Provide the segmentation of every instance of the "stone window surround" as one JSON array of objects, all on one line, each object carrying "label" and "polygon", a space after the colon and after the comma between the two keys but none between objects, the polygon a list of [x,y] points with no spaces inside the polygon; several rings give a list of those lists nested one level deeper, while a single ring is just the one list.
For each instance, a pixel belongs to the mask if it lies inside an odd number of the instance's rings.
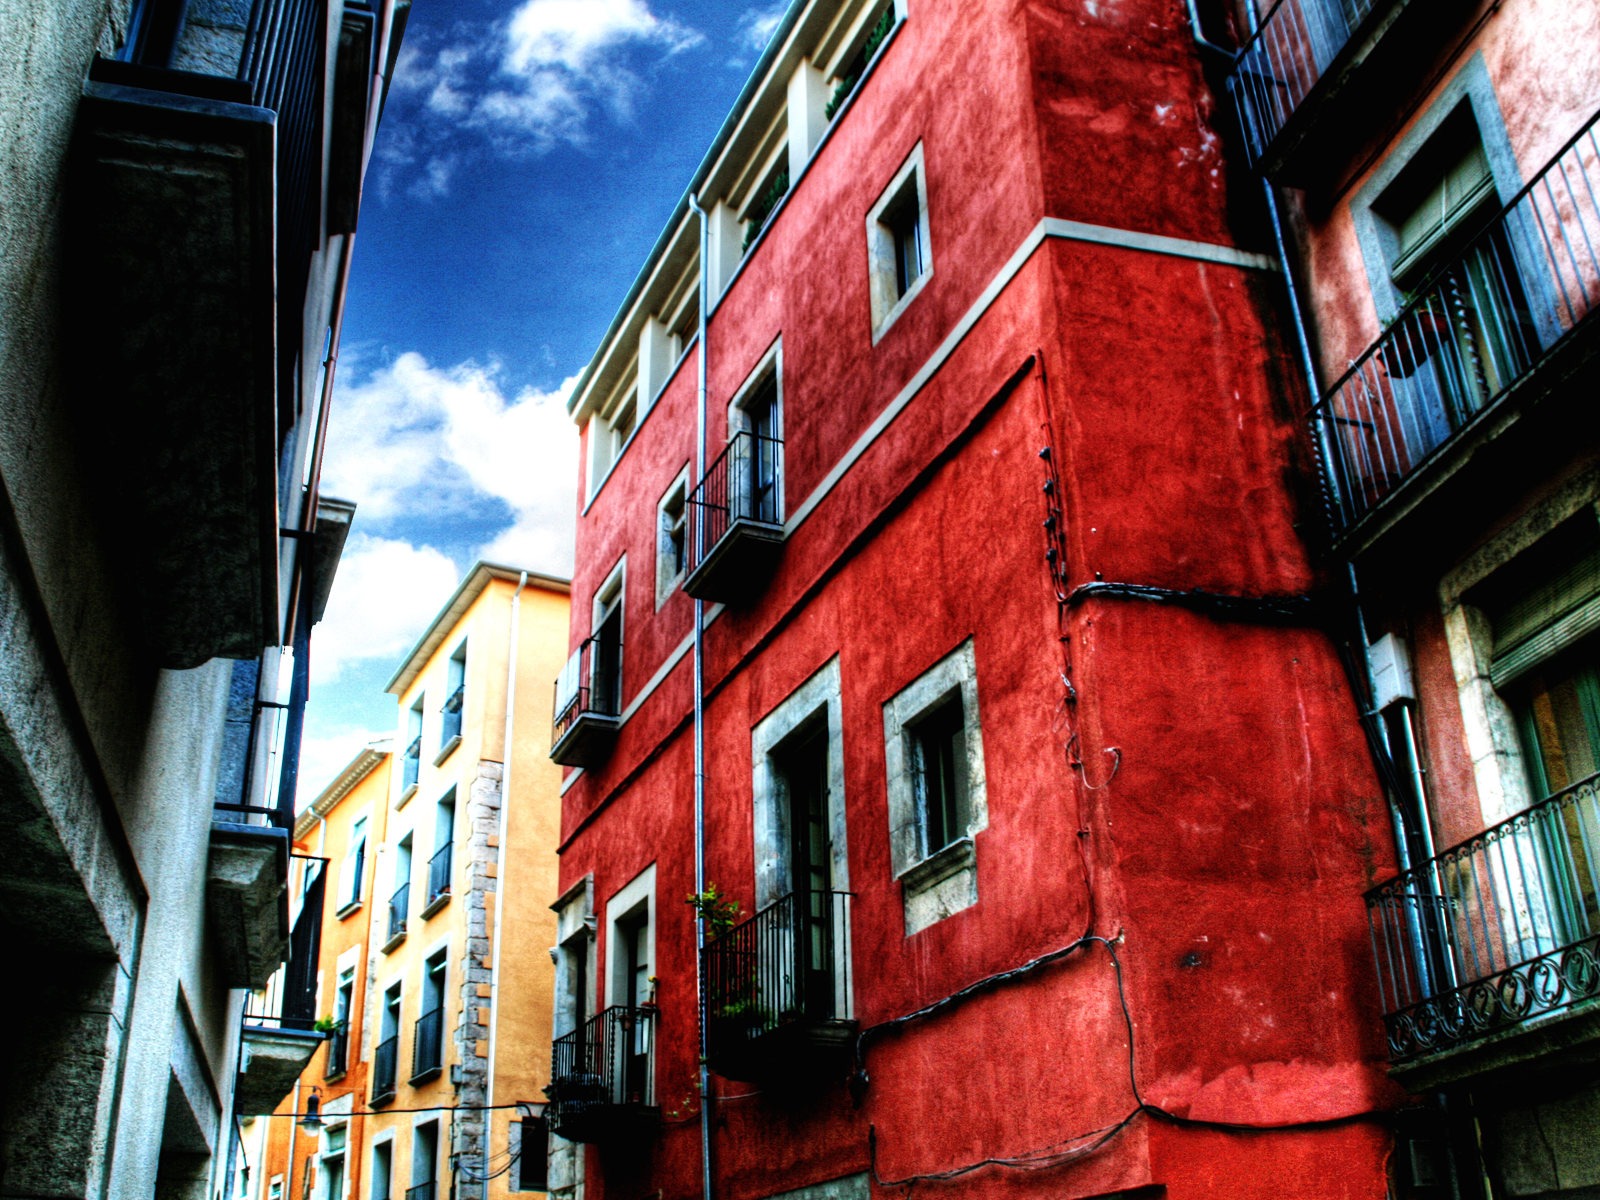
[{"label": "stone window surround", "polygon": [[[901,884],[907,937],[978,902],[975,835],[988,827],[988,816],[980,715],[973,640],[970,636],[883,705],[888,812],[892,871]],[[923,859],[918,834],[920,819],[913,776],[912,726],[955,693],[960,692],[966,770],[965,835]]]},{"label": "stone window surround", "polygon": [[[727,428],[729,441],[738,432],[751,430],[752,425],[747,406],[750,400],[770,377],[774,385],[773,414],[772,427],[779,442],[783,440],[785,427],[782,334],[774,340],[742,382],[727,406]],[[785,471],[779,470],[777,477],[776,511],[780,522],[786,519],[785,494]]]},{"label": "stone window surround", "polygon": [[605,1006],[609,1007],[620,1002],[623,984],[617,969],[619,965],[614,954],[619,939],[618,926],[642,911],[645,915],[645,954],[649,975],[655,975],[656,951],[656,865],[652,863],[609,899],[606,906],[606,950],[607,958]]},{"label": "stone window surround", "polygon": [[[686,572],[690,532],[690,516],[687,502],[689,491],[689,466],[685,465],[663,494],[656,507],[656,570],[655,607],[658,612],[674,591]],[[676,572],[669,575],[665,573],[669,552],[667,521],[667,507],[676,500],[681,506],[681,517],[684,540],[684,561]]]},{"label": "stone window surround", "polygon": [[1463,597],[1584,507],[1600,509],[1600,471],[1590,470],[1578,476],[1472,552],[1441,580],[1438,592],[1452,668],[1461,707],[1466,746],[1471,762],[1485,827],[1497,823],[1527,808],[1534,801],[1515,714],[1493,685],[1489,674],[1493,648],[1489,617]]},{"label": "stone window surround", "polygon": [[[928,192],[922,144],[919,140],[867,214],[866,228],[873,345],[877,343],[926,285],[934,270],[928,206]],[[896,294],[895,238],[882,219],[886,211],[905,197],[908,189],[915,189],[921,245],[922,270],[902,294]]]},{"label": "stone window surround", "polygon": [[789,835],[784,807],[784,785],[775,757],[789,740],[821,719],[825,723],[827,755],[827,806],[831,851],[832,886],[841,892],[849,889],[839,658],[835,654],[788,696],[752,729],[753,821],[755,872],[754,910],[758,910],[791,893]]}]

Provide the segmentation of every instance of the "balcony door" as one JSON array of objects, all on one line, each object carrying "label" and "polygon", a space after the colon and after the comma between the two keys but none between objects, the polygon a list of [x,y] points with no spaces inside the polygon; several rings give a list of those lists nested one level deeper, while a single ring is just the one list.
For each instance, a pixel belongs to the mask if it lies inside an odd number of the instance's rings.
[{"label": "balcony door", "polygon": [[834,999],[832,914],[834,885],[832,874],[833,855],[827,803],[828,741],[825,728],[819,726],[808,731],[782,749],[779,766],[786,796],[785,814],[789,849],[789,877],[793,894],[792,938],[798,991],[793,1005],[808,1018],[831,1017]]},{"label": "balcony door", "polygon": [[591,689],[591,707],[595,712],[613,715],[620,713],[622,659],[623,577],[619,570],[598,593],[595,600]]},{"label": "balcony door", "polygon": [[778,387],[776,373],[772,372],[752,389],[748,397],[738,404],[736,415],[742,425],[744,436],[738,438],[737,460],[730,484],[730,519],[742,518],[772,524],[779,521],[779,490],[777,445],[780,434]]}]

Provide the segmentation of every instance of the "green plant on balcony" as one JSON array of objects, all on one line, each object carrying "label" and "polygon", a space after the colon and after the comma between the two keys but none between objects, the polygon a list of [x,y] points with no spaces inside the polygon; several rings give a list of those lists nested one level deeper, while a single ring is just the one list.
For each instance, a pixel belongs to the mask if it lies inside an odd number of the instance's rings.
[{"label": "green plant on balcony", "polygon": [[315,1020],[313,1024],[313,1030],[324,1035],[331,1035],[342,1028],[343,1022],[331,1016],[324,1016]]},{"label": "green plant on balcony", "polygon": [[746,221],[746,230],[741,249],[745,252],[759,235],[773,211],[789,190],[790,180],[787,168],[782,166],[777,172],[749,210]]},{"label": "green plant on balcony", "polygon": [[685,901],[695,911],[697,919],[704,921],[706,926],[706,941],[710,942],[725,933],[739,922],[743,914],[739,902],[724,896],[715,883],[709,883],[705,891],[688,895]]},{"label": "green plant on balcony", "polygon": [[830,120],[857,86],[868,64],[895,24],[895,11],[892,1],[885,8],[869,33],[862,50],[851,63],[851,67],[840,79],[832,96],[824,108],[825,117]]}]

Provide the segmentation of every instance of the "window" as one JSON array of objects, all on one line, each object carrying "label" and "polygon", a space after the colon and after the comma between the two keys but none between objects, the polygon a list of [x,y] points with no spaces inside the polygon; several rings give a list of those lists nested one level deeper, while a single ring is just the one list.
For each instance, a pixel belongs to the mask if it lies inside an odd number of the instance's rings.
[{"label": "window", "polygon": [[688,474],[685,468],[657,505],[656,608],[660,608],[684,574],[687,560],[687,531],[686,508]]},{"label": "window", "polygon": [[589,452],[588,493],[592,498],[621,455],[634,430],[637,420],[637,399],[639,364],[636,356],[620,374],[605,402],[599,406],[588,426]]},{"label": "window", "polygon": [[326,1051],[325,1078],[332,1079],[344,1075],[348,1067],[350,1018],[353,1008],[354,968],[347,968],[340,971],[332,1016],[334,1025],[326,1041]]},{"label": "window", "polygon": [[374,1144],[372,1149],[371,1182],[369,1193],[369,1200],[398,1200],[392,1196],[393,1174],[393,1141],[385,1140]]},{"label": "window", "polygon": [[374,1052],[372,1074],[372,1099],[375,1103],[389,1100],[395,1095],[398,1076],[398,1056],[401,1022],[402,984],[395,982],[384,992],[379,1027],[379,1039]]},{"label": "window", "polygon": [[549,1190],[548,1167],[549,1132],[546,1117],[538,1116],[515,1122],[512,1127],[515,1131],[517,1163],[511,1190],[544,1192]]},{"label": "window", "polygon": [[413,857],[413,834],[408,832],[396,845],[393,866],[393,888],[388,905],[386,939],[384,949],[389,950],[402,940],[407,930],[410,900],[410,880]]},{"label": "window", "polygon": [[867,216],[868,267],[874,342],[881,336],[922,288],[933,269],[922,150],[920,142]]},{"label": "window", "polygon": [[451,893],[453,858],[453,834],[456,804],[456,791],[452,787],[439,801],[435,811],[434,851],[429,861],[427,899],[422,914],[425,919],[446,902]]},{"label": "window", "polygon": [[284,1192],[284,1179],[282,1175],[274,1175],[269,1182],[267,1196],[267,1200],[282,1200]]},{"label": "window", "polygon": [[901,886],[907,936],[978,902],[975,833],[987,827],[987,808],[973,646],[969,639],[883,705],[892,867]]},{"label": "window", "polygon": [[345,1189],[345,1155],[347,1144],[347,1128],[344,1124],[334,1125],[329,1124],[321,1135],[320,1165],[321,1187],[318,1193],[320,1200],[342,1200]]},{"label": "window", "polygon": [[730,477],[728,482],[730,517],[778,525],[783,519],[781,483],[781,434],[782,426],[778,352],[775,348],[734,402],[730,412],[730,430],[734,443]]},{"label": "window", "polygon": [[437,1200],[437,1182],[439,1163],[439,1126],[437,1121],[429,1121],[413,1127],[410,1183],[407,1193],[407,1200]]},{"label": "window", "polygon": [[414,1030],[414,1039],[411,1082],[415,1084],[436,1075],[442,1070],[446,967],[446,950],[440,950],[428,958],[424,966],[419,1012]]},{"label": "window", "polygon": [[343,916],[355,910],[361,903],[366,860],[367,818],[363,816],[356,819],[351,828],[350,843],[341,868],[339,902],[339,915]]},{"label": "window", "polygon": [[446,698],[441,708],[441,748],[436,763],[443,760],[460,741],[462,728],[466,671],[466,645],[464,641],[452,655],[447,664]]},{"label": "window", "polygon": [[593,623],[590,692],[590,708],[597,713],[615,715],[621,712],[622,680],[624,564],[620,562],[596,594],[593,605]]},{"label": "window", "polygon": [[400,803],[404,802],[418,787],[423,724],[424,696],[420,694],[409,709],[407,719],[407,745],[404,753]]},{"label": "window", "polygon": [[[652,917],[656,868],[652,865],[617,893],[607,905],[608,937],[607,1005],[636,1009],[653,997],[654,937]],[[625,1042],[616,1070],[620,1073],[614,1095],[627,1098],[630,1103],[650,1104],[653,1084],[650,1074],[650,1053],[655,1024],[649,1019],[628,1019],[614,1027]]]}]

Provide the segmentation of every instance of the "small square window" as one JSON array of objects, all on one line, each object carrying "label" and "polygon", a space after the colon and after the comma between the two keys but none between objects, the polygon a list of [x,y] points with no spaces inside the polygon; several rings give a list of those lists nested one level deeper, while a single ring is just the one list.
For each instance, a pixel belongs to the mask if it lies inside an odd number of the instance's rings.
[{"label": "small square window", "polygon": [[516,1184],[511,1190],[542,1192],[548,1191],[548,1160],[549,1138],[547,1118],[543,1116],[522,1119],[516,1123],[518,1128],[517,1167],[515,1176]]},{"label": "small square window", "polygon": [[922,150],[919,143],[867,216],[867,229],[871,308],[875,341],[885,332],[933,273]]},{"label": "small square window", "polygon": [[974,653],[969,639],[883,705],[892,868],[901,885],[907,936],[978,902],[975,835],[987,827],[987,808]]}]

